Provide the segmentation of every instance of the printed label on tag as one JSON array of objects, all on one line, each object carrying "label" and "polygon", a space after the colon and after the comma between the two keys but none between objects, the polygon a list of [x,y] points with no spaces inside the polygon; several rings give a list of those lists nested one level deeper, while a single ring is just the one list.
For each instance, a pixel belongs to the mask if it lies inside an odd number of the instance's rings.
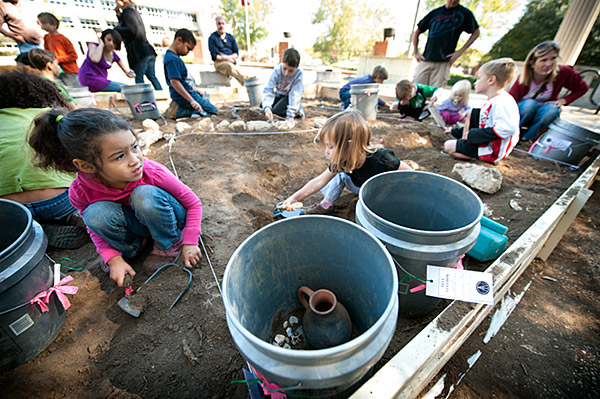
[{"label": "printed label on tag", "polygon": [[427,273],[426,294],[428,296],[443,298],[447,299],[488,304],[493,304],[493,278],[491,273],[479,272],[427,265]]}]

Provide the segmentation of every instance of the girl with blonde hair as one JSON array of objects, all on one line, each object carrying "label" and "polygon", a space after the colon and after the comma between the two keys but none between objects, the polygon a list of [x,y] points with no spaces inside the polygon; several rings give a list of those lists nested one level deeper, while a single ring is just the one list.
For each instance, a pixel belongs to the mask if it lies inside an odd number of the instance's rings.
[{"label": "girl with blonde hair", "polygon": [[443,119],[445,124],[449,126],[453,126],[460,122],[464,122],[471,108],[468,104],[470,92],[471,92],[471,82],[465,79],[459,81],[454,84],[451,90],[451,96],[443,102],[437,109]]}]

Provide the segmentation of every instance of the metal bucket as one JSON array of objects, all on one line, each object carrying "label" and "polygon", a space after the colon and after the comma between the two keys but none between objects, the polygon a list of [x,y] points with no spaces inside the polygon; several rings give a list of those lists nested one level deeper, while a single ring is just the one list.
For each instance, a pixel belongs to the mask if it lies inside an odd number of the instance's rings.
[{"label": "metal bucket", "polygon": [[351,97],[351,102],[353,109],[358,110],[366,120],[375,120],[377,111],[378,100],[379,84],[374,83],[372,84],[363,84],[351,85],[350,93]]},{"label": "metal bucket", "polygon": [[[289,393],[305,392],[316,398],[336,394],[347,397],[351,388],[365,376],[382,356],[394,333],[398,311],[397,276],[392,258],[379,241],[365,229],[346,220],[327,216],[302,216],[273,223],[256,232],[240,245],[229,260],[223,279],[223,297],[229,330],[240,352],[252,366],[269,380],[285,387],[300,387],[301,391],[295,390]],[[338,346],[314,350],[297,350],[278,347],[269,342],[274,318],[301,306],[296,290],[303,285],[316,289],[326,288],[334,292],[338,300],[344,304],[359,335],[355,338]]]},{"label": "metal bucket", "polygon": [[126,101],[129,106],[133,116],[136,120],[155,119],[161,118],[161,115],[158,109],[154,95],[153,87],[149,84],[137,84],[135,85],[121,86],[121,92],[124,96]]},{"label": "metal bucket", "polygon": [[247,91],[249,99],[249,103],[251,107],[259,105],[262,101],[263,85],[257,77],[253,77],[248,79],[244,80],[244,85]]},{"label": "metal bucket", "polygon": [[530,154],[539,159],[545,159],[552,160],[573,165],[578,165],[587,152],[593,147],[600,145],[600,133],[587,129],[559,118],[557,119],[549,126],[549,130],[536,140],[529,150]]},{"label": "metal bucket", "polygon": [[0,371],[7,371],[33,358],[50,344],[59,333],[65,321],[66,313],[55,295],[51,296],[48,312],[41,313],[38,305],[33,305],[28,302],[39,293],[53,286],[53,272],[44,256],[47,245],[47,239],[40,225],[34,221],[28,209],[17,202],[0,199],[0,223],[3,227],[0,233]]},{"label": "metal bucket", "polygon": [[455,267],[461,255],[465,254],[475,243],[480,232],[480,221],[483,215],[483,205],[478,196],[466,186],[448,177],[421,171],[391,171],[374,176],[364,183],[359,193],[359,200],[356,207],[356,222],[367,229],[383,242],[398,264],[400,283],[399,287],[400,315],[409,317],[421,316],[430,312],[439,304],[440,298],[426,297],[423,285],[426,278],[427,265],[446,267]]}]

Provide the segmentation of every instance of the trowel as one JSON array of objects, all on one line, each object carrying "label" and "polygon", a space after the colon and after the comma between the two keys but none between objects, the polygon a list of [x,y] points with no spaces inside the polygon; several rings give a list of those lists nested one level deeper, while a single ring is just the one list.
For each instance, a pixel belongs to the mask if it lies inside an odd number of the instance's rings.
[{"label": "trowel", "polygon": [[142,309],[136,306],[131,303],[131,299],[134,292],[132,285],[132,279],[129,274],[125,274],[124,280],[125,292],[125,296],[118,301],[118,306],[123,310],[129,314],[135,317],[139,317],[141,313]]}]

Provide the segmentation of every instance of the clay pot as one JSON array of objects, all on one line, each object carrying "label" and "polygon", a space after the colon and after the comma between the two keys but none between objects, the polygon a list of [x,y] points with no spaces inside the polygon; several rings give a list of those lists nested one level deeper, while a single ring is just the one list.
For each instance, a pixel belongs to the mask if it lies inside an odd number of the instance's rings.
[{"label": "clay pot", "polygon": [[[326,289],[322,289],[314,291],[304,285],[298,289],[298,297],[300,301],[306,309],[303,319],[303,325],[305,338],[308,344],[314,348],[318,349],[336,346],[342,344],[350,339],[352,326],[348,312],[342,304],[338,302],[334,293]],[[309,298],[308,302],[305,297]]]}]

